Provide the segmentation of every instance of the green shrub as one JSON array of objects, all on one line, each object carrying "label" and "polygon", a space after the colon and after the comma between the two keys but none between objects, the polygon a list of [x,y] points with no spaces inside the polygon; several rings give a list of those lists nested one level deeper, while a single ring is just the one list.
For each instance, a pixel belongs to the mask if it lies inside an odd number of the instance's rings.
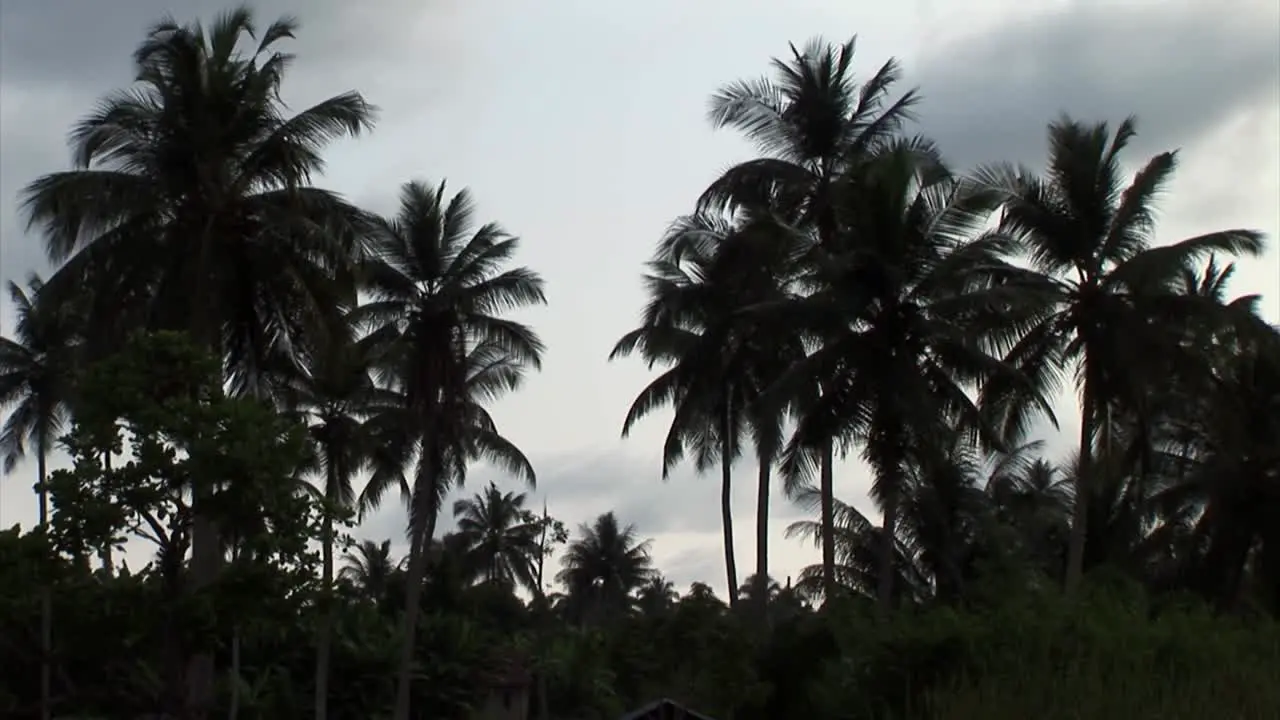
[{"label": "green shrub", "polygon": [[879,720],[1024,720],[1130,720],[1222,717],[1243,720],[1272,718],[1280,704],[1280,628],[1274,623],[1245,622],[1214,616],[1201,606],[1170,606],[1155,614],[1138,593],[1125,588],[1097,587],[1073,603],[1051,596],[1029,596],[981,611],[945,608],[903,613],[884,623],[854,617],[836,625],[842,653],[811,686],[819,717]]}]

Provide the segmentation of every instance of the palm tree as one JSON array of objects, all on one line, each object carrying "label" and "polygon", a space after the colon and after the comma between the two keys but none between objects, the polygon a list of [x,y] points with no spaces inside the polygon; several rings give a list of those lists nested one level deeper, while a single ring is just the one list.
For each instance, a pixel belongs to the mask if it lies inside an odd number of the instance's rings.
[{"label": "palm tree", "polygon": [[980,169],[976,179],[1001,193],[1004,203],[1001,230],[1015,238],[1037,274],[1024,293],[1024,303],[1040,303],[1041,317],[1010,350],[1006,358],[1030,376],[1039,387],[1054,389],[1064,366],[1074,366],[1082,416],[1079,444],[1080,465],[1065,581],[1068,593],[1078,585],[1083,569],[1095,439],[1106,420],[1104,410],[1149,388],[1148,366],[1133,361],[1137,357],[1182,358],[1179,333],[1169,331],[1195,318],[1215,313],[1220,304],[1211,298],[1177,292],[1185,270],[1199,258],[1213,254],[1259,254],[1264,246],[1260,232],[1228,229],[1153,248],[1155,200],[1175,171],[1176,152],[1160,153],[1145,164],[1126,188],[1119,155],[1136,133],[1135,121],[1129,117],[1112,132],[1106,123],[1088,125],[1063,117],[1049,125],[1049,159],[1044,178],[1006,164]]},{"label": "palm tree", "polygon": [[11,473],[26,455],[28,443],[34,446],[37,465],[38,522],[41,527],[47,526],[49,515],[48,491],[43,487],[47,479],[47,458],[67,426],[75,369],[76,330],[74,321],[63,309],[45,301],[41,294],[43,283],[39,276],[33,273],[28,277],[26,290],[10,280],[8,290],[16,317],[12,339],[0,336],[0,409],[8,409],[9,413],[0,432],[0,453],[5,474]]},{"label": "palm tree", "polygon": [[655,571],[636,593],[636,602],[637,608],[642,614],[653,617],[661,616],[670,611],[679,600],[679,595],[675,588],[674,584]]},{"label": "palm tree", "polygon": [[393,575],[399,567],[399,563],[393,562],[390,552],[391,544],[389,539],[379,543],[368,540],[363,540],[355,545],[346,555],[342,568],[338,571],[338,578],[355,586],[364,595],[381,603],[386,599]]},{"label": "palm tree", "polygon": [[[790,477],[803,476],[810,459],[835,437],[857,441],[874,474],[873,495],[884,512],[882,537],[893,538],[911,463],[927,461],[939,438],[953,438],[956,431],[994,447],[1000,443],[983,412],[967,393],[996,377],[1006,378],[1005,386],[1049,413],[1047,403],[993,355],[1023,320],[1016,293],[1005,285],[1020,272],[999,258],[1010,246],[1002,236],[981,233],[993,205],[991,196],[954,177],[940,162],[931,143],[913,139],[890,146],[847,179],[841,194],[842,233],[850,245],[838,253],[819,249],[810,270],[814,293],[779,310],[778,321],[783,326],[806,325],[822,345],[779,381],[777,392],[789,392],[822,381],[828,390],[802,409],[784,456],[784,472]],[[881,544],[878,597],[883,610],[893,601],[893,545]]]},{"label": "palm tree", "polygon": [[[394,720],[408,719],[413,642],[419,596],[426,567],[423,552],[431,540],[444,493],[465,477],[466,463],[480,456],[495,460],[532,483],[533,473],[522,453],[498,434],[482,405],[519,386],[526,368],[539,369],[543,345],[531,328],[500,316],[505,311],[545,303],[542,278],[526,267],[507,268],[520,243],[493,223],[473,229],[474,205],[466,189],[448,199],[443,184],[437,188],[413,181],[402,187],[400,209],[395,217],[380,220],[369,259],[362,271],[370,299],[352,313],[354,325],[384,334],[380,378],[402,395],[397,426],[404,430],[397,453],[406,462],[416,457],[410,509],[410,547],[405,625]],[[367,494],[371,503],[401,478],[375,474]]]},{"label": "palm tree", "polygon": [[[777,214],[798,232],[815,237],[817,246],[832,248],[840,241],[835,193],[841,176],[897,133],[918,100],[913,90],[890,102],[890,92],[902,75],[898,63],[890,58],[864,85],[856,83],[852,68],[856,38],[835,46],[816,38],[808,42],[802,51],[791,45],[791,59],[773,59],[774,77],[725,85],[711,100],[710,120],[717,128],[728,127],[738,130],[754,142],[763,156],[732,167],[711,185],[698,202],[701,210],[746,209]],[[826,530],[822,542],[824,577],[829,589],[834,591],[833,446],[830,441],[819,449],[822,524]]]},{"label": "palm tree", "polygon": [[355,509],[355,495],[351,480],[359,471],[378,456],[376,423],[380,412],[395,406],[396,394],[376,387],[371,374],[377,337],[371,336],[357,342],[344,335],[331,334],[313,348],[306,368],[286,368],[274,379],[279,386],[273,391],[281,405],[306,424],[315,466],[312,473],[323,479],[321,491],[326,503],[322,544],[322,578],[325,608],[317,642],[316,686],[316,718],[327,717],[330,644],[334,611],[331,595],[334,577],[334,519]]},{"label": "palm tree", "polygon": [[732,462],[738,457],[743,434],[749,429],[755,437],[760,467],[760,498],[757,511],[758,565],[766,565],[769,475],[781,433],[779,412],[764,412],[757,401],[764,389],[793,361],[804,355],[799,337],[781,333],[765,336],[748,310],[756,305],[781,301],[785,296],[785,270],[791,262],[787,231],[768,219],[735,225],[704,213],[676,221],[662,242],[645,278],[651,298],[639,327],[618,340],[609,359],[638,353],[651,365],[664,364],[669,368],[640,392],[629,410],[623,426],[624,438],[639,419],[661,406],[672,405],[676,412],[664,445],[663,478],[684,455],[687,446],[692,446],[700,473],[718,461],[721,469],[721,504],[725,556],[731,605],[737,602],[737,578],[732,521]]},{"label": "palm tree", "polygon": [[[879,527],[853,506],[837,499],[834,503],[837,588],[865,597],[876,597],[880,587],[883,527]],[[920,549],[909,532],[908,523],[899,524],[892,546],[895,554],[892,571],[894,579],[891,585],[896,596],[919,601],[931,596],[932,579],[919,561]],[[803,568],[796,587],[805,598],[831,600],[833,595],[828,588],[825,577],[826,568],[820,565]],[[791,523],[786,530],[786,537],[811,540],[820,545],[824,529],[820,522],[802,520]],[[814,509],[822,502],[819,488],[808,486],[795,490],[796,503],[806,509]]]},{"label": "palm tree", "polygon": [[512,587],[518,584],[536,593],[539,589],[535,577],[534,562],[540,550],[539,538],[542,528],[541,522],[530,521],[530,516],[524,507],[527,497],[524,493],[502,492],[491,482],[482,493],[455,502],[453,512],[457,522],[457,532],[463,540],[476,569],[486,581]]},{"label": "palm tree", "polygon": [[[154,26],[134,54],[137,85],[109,96],[72,130],[75,169],[43,176],[24,188],[21,205],[30,225],[42,228],[50,260],[64,263],[48,284],[62,298],[88,292],[89,315],[113,327],[131,323],[189,332],[201,346],[224,358],[235,390],[252,390],[262,381],[262,364],[273,350],[306,346],[306,334],[337,324],[341,308],[355,300],[349,284],[338,283],[363,226],[364,215],[329,192],[308,187],[311,174],[322,167],[319,151],[331,140],[370,128],[373,109],[355,91],[338,95],[291,116],[285,110],[279,92],[291,56],[276,49],[297,30],[293,19],[278,20],[257,35],[251,11],[243,7],[221,14],[209,28],[165,20]],[[197,591],[211,581],[221,559],[216,529],[202,508],[208,498],[196,497],[191,590]],[[202,651],[191,657],[188,705],[194,715],[203,716],[212,700],[212,656]],[[251,54],[236,50],[245,37],[259,40]]]},{"label": "palm tree", "polygon": [[634,525],[620,526],[613,511],[597,516],[593,523],[580,525],[578,538],[570,542],[562,559],[562,568],[556,579],[566,587],[572,610],[579,620],[613,618],[624,614],[630,608],[632,594],[649,581],[653,573],[648,541],[639,541]]},{"label": "palm tree", "polygon": [[[1015,531],[1021,548],[1039,569],[1060,576],[1063,568],[1062,551],[1066,546],[1069,535],[1071,507],[1074,501],[1074,484],[1070,474],[1043,458],[1031,459],[1014,451],[1010,456],[1018,459],[1013,463],[1003,463],[993,470],[985,489],[990,498],[998,521]],[[1037,443],[1023,447],[1033,448]]]},{"label": "palm tree", "polygon": [[1263,601],[1273,613],[1280,605],[1280,536],[1275,529],[1280,510],[1274,490],[1280,480],[1280,454],[1273,439],[1280,426],[1280,331],[1257,320],[1252,336],[1239,338],[1234,353],[1216,365],[1212,373],[1178,394],[1186,406],[1172,424],[1174,442],[1170,443],[1176,469],[1170,482],[1155,489],[1153,503],[1163,511],[1168,525],[1185,519],[1187,528],[1179,528],[1199,550],[1182,558],[1183,571],[1195,588],[1223,610],[1235,609],[1240,601],[1252,554],[1265,595]]},{"label": "palm tree", "polygon": [[[38,525],[43,531],[49,523],[49,495],[45,485],[48,479],[47,458],[67,424],[75,371],[76,324],[65,308],[48,301],[42,295],[43,281],[33,272],[27,280],[27,291],[12,281],[7,284],[15,315],[14,338],[0,337],[0,410],[11,409],[0,431],[0,459],[5,474],[10,474],[25,455],[28,442],[34,446],[37,465]],[[52,646],[51,588],[42,588],[41,631],[41,716],[47,720],[51,715],[51,671],[49,654]]]}]

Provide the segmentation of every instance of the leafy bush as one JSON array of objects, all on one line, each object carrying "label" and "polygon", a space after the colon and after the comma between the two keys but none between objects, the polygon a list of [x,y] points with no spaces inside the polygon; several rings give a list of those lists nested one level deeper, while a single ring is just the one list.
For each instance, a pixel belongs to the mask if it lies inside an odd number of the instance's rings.
[{"label": "leafy bush", "polygon": [[1153,610],[1137,592],[1098,587],[1073,603],[1048,594],[1018,596],[997,607],[973,610],[939,608],[898,614],[884,624],[848,615],[836,625],[841,651],[812,686],[816,717],[887,720],[941,720],[1038,718],[1044,720],[1232,717],[1244,719],[1272,717],[1280,702],[1280,687],[1273,681],[1280,664],[1280,625],[1214,616],[1204,607],[1180,605]]}]

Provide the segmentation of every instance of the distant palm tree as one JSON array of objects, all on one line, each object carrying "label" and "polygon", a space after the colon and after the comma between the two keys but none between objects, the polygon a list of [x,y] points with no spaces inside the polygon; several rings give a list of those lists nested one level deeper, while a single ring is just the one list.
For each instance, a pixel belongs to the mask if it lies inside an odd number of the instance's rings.
[{"label": "distant palm tree", "polygon": [[[889,95],[902,74],[897,61],[890,59],[862,85],[856,82],[852,67],[856,39],[835,45],[814,37],[801,50],[792,45],[790,59],[773,59],[773,77],[740,81],[727,85],[713,96],[709,116],[714,126],[735,128],[756,144],[763,156],[731,167],[706,190],[699,202],[700,210],[744,209],[777,214],[800,232],[813,235],[819,247],[834,248],[840,239],[836,194],[842,175],[894,136],[909,118],[918,96],[912,90],[891,101]],[[833,518],[833,445],[829,442],[819,453],[822,525],[827,529],[822,541],[824,576],[830,590],[835,588]]]},{"label": "distant palm tree", "polygon": [[42,302],[40,295],[44,282],[34,273],[29,276],[26,290],[12,281],[8,283],[8,292],[16,314],[12,338],[0,337],[0,410],[10,410],[0,433],[0,455],[5,473],[9,474],[26,455],[28,444],[33,444],[36,458],[39,507],[38,524],[47,527],[49,511],[48,493],[43,486],[47,479],[47,458],[67,426],[74,379],[76,337],[74,321],[62,308]]},{"label": "distant palm tree", "polygon": [[[65,308],[41,298],[43,283],[38,275],[32,273],[27,280],[27,292],[10,280],[8,290],[15,311],[14,338],[0,337],[0,410],[10,409],[0,433],[0,461],[7,476],[25,455],[28,443],[34,446],[37,468],[38,524],[42,530],[49,526],[49,493],[45,486],[48,479],[47,458],[67,425],[76,369],[76,324]],[[46,586],[42,591],[42,624],[41,705],[43,718],[50,718],[51,682],[49,659],[52,637],[51,590]]]},{"label": "distant palm tree", "polygon": [[1221,304],[1211,298],[1177,292],[1187,269],[1198,259],[1213,254],[1259,254],[1264,246],[1260,232],[1228,229],[1153,248],[1155,201],[1175,170],[1176,154],[1168,151],[1151,159],[1126,186],[1119,155],[1136,134],[1135,120],[1127,119],[1112,132],[1106,123],[1086,125],[1065,116],[1049,125],[1049,164],[1043,179],[1027,169],[999,164],[980,169],[975,178],[1001,194],[1004,202],[1001,230],[1015,238],[1039,276],[1024,291],[1023,304],[1040,305],[1040,315],[1006,357],[1043,387],[1055,388],[1064,366],[1075,366],[1082,412],[1078,481],[1065,581],[1068,593],[1077,587],[1083,570],[1095,439],[1108,421],[1106,409],[1148,391],[1150,368],[1132,361],[1138,355],[1170,361],[1182,356],[1180,332],[1170,330],[1215,312]]},{"label": "distant palm tree", "polygon": [[984,491],[990,496],[997,519],[1016,531],[1023,549],[1038,566],[1048,572],[1062,572],[1062,553],[1069,536],[1071,508],[1074,501],[1074,483],[1072,475],[1045,459],[1031,457],[1023,452],[1038,450],[1042,443],[1031,443],[1010,454],[1012,461],[1003,462],[992,470]]},{"label": "distant palm tree", "polygon": [[[414,465],[412,482],[405,482],[410,492],[410,546],[405,623],[394,720],[408,720],[413,646],[419,597],[426,568],[424,550],[431,540],[444,494],[464,478],[467,463],[480,456],[496,461],[532,483],[534,474],[522,453],[498,433],[482,405],[519,386],[525,370],[539,368],[543,345],[531,328],[501,316],[504,311],[545,303],[542,278],[526,267],[508,267],[520,244],[494,223],[473,227],[474,205],[466,189],[449,198],[444,188],[411,181],[403,186],[398,214],[380,220],[371,255],[362,272],[369,299],[351,314],[354,326],[384,334],[379,378],[402,395],[398,426],[404,431],[395,446],[405,466]],[[375,475],[367,498],[373,503],[402,477]]]},{"label": "distant palm tree", "polygon": [[673,583],[660,574],[655,572],[636,593],[636,602],[637,608],[642,614],[650,616],[660,616],[671,610],[679,599],[679,595]]},{"label": "distant palm tree", "polygon": [[392,560],[390,552],[391,544],[389,539],[379,543],[368,540],[363,540],[354,546],[346,555],[343,565],[338,574],[339,579],[351,583],[366,596],[380,602],[385,600],[391,585],[392,577],[401,564]]},{"label": "distant palm tree", "polygon": [[498,583],[511,587],[520,585],[536,593],[538,589],[534,569],[534,563],[540,548],[539,539],[542,527],[523,507],[527,498],[524,493],[502,492],[491,482],[484,491],[468,499],[461,499],[455,502],[453,512],[457,522],[457,533],[463,540],[476,569],[487,582]]},{"label": "distant palm tree", "polygon": [[[854,507],[837,499],[835,503],[835,531],[837,592],[843,589],[868,598],[877,598],[882,564],[883,530]],[[908,534],[909,527],[905,523],[895,527],[899,532],[892,545],[894,549],[893,580],[890,584],[896,597],[918,601],[932,596],[932,580],[919,562],[920,548]],[[817,565],[803,568],[796,587],[806,598],[830,600],[834,596],[826,584],[824,566]],[[786,530],[786,537],[810,539],[819,545],[823,530],[820,522],[804,520],[793,522]],[[795,491],[796,503],[807,509],[813,509],[821,503],[820,491],[812,486]]]},{"label": "distant palm tree", "polygon": [[593,523],[579,526],[579,537],[570,542],[562,558],[562,569],[557,575],[557,580],[564,585],[579,620],[614,618],[626,613],[630,607],[632,594],[650,580],[653,570],[648,541],[640,541],[634,526],[620,526],[613,511],[598,516]]},{"label": "distant palm tree", "polygon": [[[369,129],[373,111],[357,92],[341,94],[290,116],[279,91],[292,56],[276,49],[297,30],[293,19],[277,20],[258,36],[251,11],[243,7],[221,14],[209,28],[164,20],[154,26],[134,54],[137,86],[111,95],[72,130],[75,169],[42,176],[24,188],[20,205],[29,222],[43,231],[50,260],[63,263],[48,285],[58,297],[84,296],[90,321],[123,331],[140,326],[185,331],[201,346],[225,361],[233,389],[252,392],[263,380],[263,363],[276,351],[306,347],[308,337],[340,321],[340,310],[356,300],[347,270],[364,229],[365,215],[329,192],[307,186],[313,173],[323,167],[319,152],[329,141]],[[212,581],[221,560],[217,529],[206,514],[207,492],[193,498],[194,522],[190,588],[194,593]],[[213,700],[213,657],[200,650],[190,658],[185,696],[190,712],[205,713]],[[250,54],[237,51],[245,38],[259,40]]]}]

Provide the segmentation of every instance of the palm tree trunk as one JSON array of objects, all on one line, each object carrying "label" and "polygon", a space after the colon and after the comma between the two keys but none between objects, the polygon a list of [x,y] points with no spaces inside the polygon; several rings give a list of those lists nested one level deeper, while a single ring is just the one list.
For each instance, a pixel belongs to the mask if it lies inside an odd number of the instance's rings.
[{"label": "palm tree trunk", "polygon": [[823,445],[820,469],[820,514],[822,557],[822,573],[824,597],[827,602],[831,601],[838,592],[835,574],[834,512],[833,443],[829,438]]},{"label": "palm tree trunk", "polygon": [[[189,573],[189,593],[196,596],[214,581],[223,560],[223,548],[219,527],[210,515],[209,500],[214,491],[212,487],[193,487],[190,508],[192,520],[191,531],[191,557]],[[214,657],[209,648],[197,646],[190,651],[186,666],[186,699],[184,713],[186,720],[202,720],[207,717],[214,699]],[[222,360],[223,352],[220,323],[212,315],[214,305],[201,300],[204,304],[191,307],[189,335],[197,346],[209,352],[212,357]],[[191,269],[193,273],[190,298],[206,298],[210,274],[205,271],[213,224],[207,221],[199,239],[198,255]]]},{"label": "palm tree trunk", "polygon": [[[315,676],[314,716],[316,720],[326,720],[329,691],[329,674],[332,629],[334,621],[333,585],[334,565],[333,540],[333,520],[331,515],[326,514],[324,521],[324,534],[322,548],[322,565],[321,618],[318,637]],[[336,488],[336,482],[330,482],[329,489]]]},{"label": "palm tree trunk", "polygon": [[539,716],[540,720],[551,720],[550,709],[549,711],[548,684],[545,670],[540,670],[537,675],[537,685],[536,690],[539,697]]},{"label": "palm tree trunk", "polygon": [[545,500],[544,501],[544,511],[541,525],[536,568],[536,585],[535,593],[538,598],[545,600],[544,575],[545,558],[547,554],[547,535],[549,523],[549,517]]},{"label": "palm tree trunk", "polygon": [[425,581],[427,554],[434,533],[437,511],[436,494],[432,489],[424,493],[424,501],[428,504],[425,527],[419,532],[412,533],[407,582],[406,598],[401,635],[401,652],[399,660],[396,701],[394,708],[393,720],[409,720],[412,683],[413,658],[416,647],[416,631],[422,587]]},{"label": "palm tree trunk", "polygon": [[[110,545],[106,545],[99,549],[99,558],[102,564],[103,569],[110,575],[114,575],[114,566],[112,549]],[[110,473],[112,469],[111,451],[103,452],[103,467],[106,473]]]},{"label": "palm tree trunk", "polygon": [[[45,577],[42,583],[40,598],[41,614],[40,641],[41,647],[40,684],[40,720],[52,720],[52,685],[51,681],[52,661],[52,595],[51,580]],[[48,533],[49,505],[48,492],[45,486],[47,479],[47,461],[44,447],[42,442],[37,451],[37,469],[40,488],[38,495],[39,509],[39,524],[42,532]]]},{"label": "palm tree trunk", "polygon": [[893,606],[893,600],[896,551],[896,527],[899,511],[899,492],[901,485],[901,474],[897,471],[900,465],[894,465],[894,473],[886,490],[879,550],[877,581],[877,611],[884,617]]},{"label": "palm tree trunk", "polygon": [[1083,576],[1084,554],[1087,535],[1088,511],[1092,491],[1093,439],[1096,413],[1093,382],[1086,357],[1082,398],[1082,417],[1072,524],[1069,540],[1067,564],[1064,583],[1065,594],[1071,597],[1076,591]]},{"label": "palm tree trunk", "polygon": [[233,628],[231,647],[231,668],[230,675],[231,683],[228,716],[228,720],[237,720],[240,701],[241,669],[241,637],[240,628],[237,623]]},{"label": "palm tree trunk", "polygon": [[768,573],[768,538],[770,505],[771,461],[767,458],[761,458],[759,462],[758,481],[756,543],[756,577],[762,583],[767,583]]},{"label": "palm tree trunk", "polygon": [[[204,496],[199,501],[194,494],[191,506],[192,516],[192,557],[190,565],[190,591],[197,594],[210,584],[216,573],[221,560],[221,554],[218,530],[209,516]],[[197,648],[190,654],[186,667],[186,687],[185,720],[202,720],[207,717],[213,698],[213,686],[214,658],[207,648]]]},{"label": "palm tree trunk", "polygon": [[721,493],[721,507],[725,557],[729,599],[731,608],[737,606],[738,596],[738,589],[733,531],[732,506],[732,462],[733,458],[732,425],[732,408],[730,403],[726,402],[722,418],[721,457],[722,484]]}]

